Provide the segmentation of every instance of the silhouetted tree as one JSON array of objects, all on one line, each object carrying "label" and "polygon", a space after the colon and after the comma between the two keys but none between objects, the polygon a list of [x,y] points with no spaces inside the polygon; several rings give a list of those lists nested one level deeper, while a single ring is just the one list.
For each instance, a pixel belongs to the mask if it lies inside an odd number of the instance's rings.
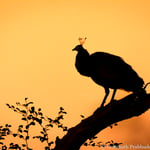
[{"label": "silhouetted tree", "polygon": [[[66,135],[61,139],[57,139],[56,141],[56,145],[54,149],[55,150],[79,150],[82,144],[85,143],[86,146],[88,144],[84,142],[88,139],[92,139],[98,133],[107,127],[120,121],[131,118],[131,117],[138,116],[142,114],[150,108],[150,94],[136,93],[139,95],[134,94],[130,94],[130,95],[118,101],[114,101],[114,103],[110,103],[104,107],[102,109],[101,107],[96,110],[91,116],[83,120],[77,125],[75,127],[71,128],[68,130]],[[117,146],[121,143],[111,143],[111,145],[116,146]],[[100,143],[99,147],[103,146]]]},{"label": "silhouetted tree", "polygon": [[[58,116],[53,119],[43,114],[41,108],[37,108],[33,106],[33,102],[29,101],[25,97],[25,103],[16,102],[16,106],[8,104],[6,105],[15,112],[20,114],[22,116],[21,119],[25,123],[18,125],[17,133],[11,129],[12,125],[7,124],[3,126],[0,126],[0,148],[3,150],[11,149],[22,150],[32,150],[32,145],[28,144],[31,139],[37,139],[45,145],[44,150],[79,150],[82,145],[87,146],[92,146],[105,147],[106,145],[119,147],[120,143],[109,141],[104,144],[100,142],[94,142],[94,139],[97,139],[96,134],[98,133],[107,127],[112,127],[113,125],[117,125],[117,122],[136,116],[139,116],[150,108],[150,94],[146,94],[142,92],[131,94],[120,100],[108,104],[102,108],[98,108],[90,117],[86,118],[81,114],[82,120],[79,124],[69,129],[65,126],[64,126],[62,122],[64,118],[64,116],[67,112],[65,111],[63,107],[60,107],[58,114]],[[51,140],[49,133],[49,131],[55,126],[59,128],[63,130],[67,134],[61,139],[57,136],[55,141]],[[7,136],[11,136],[15,138],[17,137],[22,140],[22,144],[10,142],[9,146],[5,144],[5,139],[7,139]],[[31,135],[30,129],[38,125],[42,130],[36,135]],[[55,142],[55,147],[53,146]],[[89,140],[89,142],[86,141]]]}]

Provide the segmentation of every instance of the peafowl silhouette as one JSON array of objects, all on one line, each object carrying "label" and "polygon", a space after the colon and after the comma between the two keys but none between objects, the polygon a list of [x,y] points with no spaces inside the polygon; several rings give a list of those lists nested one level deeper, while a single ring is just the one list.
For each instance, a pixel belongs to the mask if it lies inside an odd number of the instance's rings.
[{"label": "peafowl silhouette", "polygon": [[89,77],[91,77],[93,81],[99,85],[103,86],[105,90],[105,95],[101,105],[102,108],[109,94],[109,88],[114,89],[112,96],[111,101],[111,103],[114,98],[117,89],[122,89],[126,91],[130,91],[135,92],[141,89],[142,89],[144,83],[143,79],[139,77],[137,73],[133,70],[131,66],[124,61],[121,57],[107,53],[103,52],[96,52],[90,55],[87,50],[83,48],[83,45],[86,39],[87,38],[79,38],[80,45],[78,45],[72,50],[77,52],[75,65],[78,72],[82,75]]}]

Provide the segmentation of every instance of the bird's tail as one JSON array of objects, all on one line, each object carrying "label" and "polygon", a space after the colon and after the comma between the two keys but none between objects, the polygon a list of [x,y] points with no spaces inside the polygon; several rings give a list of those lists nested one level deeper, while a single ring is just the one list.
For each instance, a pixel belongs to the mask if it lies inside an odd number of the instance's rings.
[{"label": "bird's tail", "polygon": [[141,89],[142,89],[146,90],[143,88],[144,83],[143,79],[138,77],[136,78],[135,78],[131,81],[132,85],[133,91],[137,91]]},{"label": "bird's tail", "polygon": [[148,84],[147,82],[143,88],[145,91],[146,88],[150,83],[149,81]]}]

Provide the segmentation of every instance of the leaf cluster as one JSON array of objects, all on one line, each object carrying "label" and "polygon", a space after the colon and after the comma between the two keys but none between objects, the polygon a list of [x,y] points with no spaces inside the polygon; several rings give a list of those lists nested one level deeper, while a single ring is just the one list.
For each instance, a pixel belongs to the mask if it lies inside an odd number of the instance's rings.
[{"label": "leaf cluster", "polygon": [[11,129],[11,125],[5,124],[5,126],[0,126],[0,145],[3,145],[3,142],[1,141],[5,140],[5,139],[8,134],[9,136],[11,132],[10,127]]},{"label": "leaf cluster", "polygon": [[[57,136],[55,141],[51,140],[49,136],[49,131],[55,126],[60,129],[62,129],[63,132],[68,131],[68,127],[63,124],[64,117],[67,113],[64,109],[63,107],[60,107],[57,115],[54,119],[43,114],[42,110],[41,108],[37,108],[35,107],[33,102],[29,101],[28,98],[24,98],[24,103],[17,102],[15,107],[14,105],[6,104],[8,108],[21,115],[21,119],[23,123],[19,125],[16,132],[12,131],[12,125],[7,124],[3,126],[0,126],[0,149],[5,150],[11,149],[22,150],[32,150],[31,145],[30,147],[29,142],[31,139],[35,140],[35,139],[40,141],[38,142],[44,143],[44,149],[47,150],[52,150],[52,147],[59,137]],[[97,136],[95,136],[92,138],[87,140],[83,145],[86,146],[92,146],[103,147],[103,148],[107,146],[111,147],[115,147],[119,148],[119,145],[123,143],[117,143],[113,141],[112,140],[105,143],[101,142],[96,142]],[[7,136],[11,136],[14,138],[18,138],[22,140],[22,144],[15,143],[11,142],[7,146],[4,142]],[[38,135],[30,135],[31,131],[31,127],[33,130],[35,126],[40,128]],[[110,126],[111,129],[113,126],[117,126],[116,122],[115,124],[111,125]],[[80,115],[80,116],[83,120],[85,117],[84,115]]]},{"label": "leaf cluster", "polygon": [[[62,129],[62,131],[66,131],[68,130],[67,126],[64,126],[62,122],[63,118],[64,120],[64,115],[67,114],[63,107],[60,107],[60,109],[56,118],[54,119],[51,118],[44,115],[41,108],[38,108],[38,109],[32,104],[35,104],[27,99],[29,98],[25,98],[23,103],[18,102],[17,101],[16,106],[8,104],[6,104],[8,108],[21,115],[21,119],[23,122],[23,124],[18,125],[17,133],[10,130],[11,126],[11,125],[6,124],[5,126],[0,126],[0,140],[5,140],[5,137],[9,135],[10,135],[15,138],[17,137],[23,141],[23,144],[20,145],[12,143],[12,142],[7,146],[2,142],[0,142],[1,149],[8,149],[6,148],[12,149],[31,150],[33,149],[29,146],[29,141],[32,139],[38,139],[41,143],[45,143],[45,150],[51,150],[51,147],[54,143],[54,141],[50,140],[49,133],[48,135],[49,130],[55,126]],[[35,128],[33,127],[38,126],[40,129],[39,135],[30,136],[30,132],[31,128]]]},{"label": "leaf cluster", "polygon": [[106,142],[105,143],[101,141],[97,142],[94,140],[98,138],[99,137],[95,136],[92,138],[87,140],[83,145],[86,146],[90,146],[95,147],[96,146],[97,147],[106,148],[110,147],[108,148],[119,148],[119,144],[120,145],[123,143],[118,143],[113,141],[113,140]]}]

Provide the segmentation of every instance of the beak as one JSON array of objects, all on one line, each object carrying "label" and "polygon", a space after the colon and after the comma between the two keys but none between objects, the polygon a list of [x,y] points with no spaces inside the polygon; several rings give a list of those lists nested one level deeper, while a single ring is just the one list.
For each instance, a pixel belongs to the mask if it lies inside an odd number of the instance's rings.
[{"label": "beak", "polygon": [[75,51],[77,49],[73,48],[72,51]]}]

